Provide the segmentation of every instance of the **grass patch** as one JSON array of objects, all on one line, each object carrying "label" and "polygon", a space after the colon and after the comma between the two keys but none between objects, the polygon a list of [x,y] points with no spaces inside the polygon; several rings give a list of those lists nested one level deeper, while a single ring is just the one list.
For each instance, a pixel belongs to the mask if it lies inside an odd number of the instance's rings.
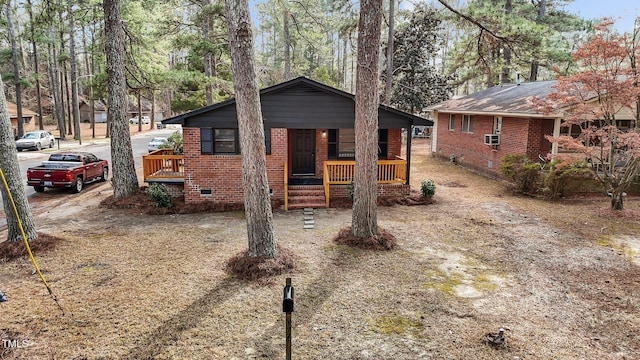
[{"label": "grass patch", "polygon": [[434,289],[444,294],[452,296],[455,295],[455,287],[462,283],[462,274],[453,274],[449,276],[445,273],[441,271],[437,270],[427,274],[429,280],[423,283],[423,286],[428,289]]},{"label": "grass patch", "polygon": [[384,316],[369,320],[369,328],[371,332],[387,335],[396,335],[411,334],[416,335],[422,332],[425,326],[421,322],[400,316],[382,315]]}]

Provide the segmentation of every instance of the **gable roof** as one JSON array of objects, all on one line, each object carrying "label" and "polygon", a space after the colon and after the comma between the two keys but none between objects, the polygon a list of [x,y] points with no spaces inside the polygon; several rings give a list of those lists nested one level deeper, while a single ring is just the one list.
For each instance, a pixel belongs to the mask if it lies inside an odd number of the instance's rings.
[{"label": "gable roof", "polygon": [[555,91],[554,86],[558,81],[550,81],[528,82],[517,84],[505,84],[496,86],[455,99],[451,99],[429,107],[430,110],[447,113],[484,114],[525,116],[532,117],[554,117],[553,114],[543,114],[537,111],[535,107],[530,104],[530,100],[536,97],[543,99]]},{"label": "gable roof", "polygon": [[[355,120],[355,96],[343,91],[304,77],[300,77],[260,90],[261,105],[265,128],[353,128]],[[185,127],[237,127],[236,100],[233,98],[225,101],[200,108],[187,113],[163,120],[163,124],[180,124]],[[413,125],[432,126],[433,122],[422,117],[407,113],[388,106],[379,105],[379,128],[407,128]]]},{"label": "gable roof", "polygon": [[[7,101],[6,101],[8,113],[10,118],[16,118],[17,116],[17,105],[14,103]],[[22,110],[22,116],[25,117],[30,117],[37,116],[37,113],[31,110],[26,108],[23,105]]]}]

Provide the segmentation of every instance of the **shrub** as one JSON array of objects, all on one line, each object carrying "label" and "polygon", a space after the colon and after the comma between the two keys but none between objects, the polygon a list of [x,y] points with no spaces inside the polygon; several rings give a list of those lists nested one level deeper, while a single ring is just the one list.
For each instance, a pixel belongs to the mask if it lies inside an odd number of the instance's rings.
[{"label": "shrub", "polygon": [[170,193],[167,187],[164,184],[154,183],[147,188],[146,192],[149,198],[154,204],[155,206],[160,207],[172,207],[172,198]]},{"label": "shrub", "polygon": [[590,170],[588,164],[584,161],[572,163],[565,163],[561,160],[554,159],[551,163],[551,169],[543,175],[543,186],[541,191],[546,198],[551,199],[557,199],[565,194],[569,182],[573,179],[582,177],[586,174],[590,174]]},{"label": "shrub", "polygon": [[421,183],[421,188],[422,197],[425,198],[432,198],[435,194],[436,188],[436,184],[434,180],[430,179],[424,179]]},{"label": "shrub", "polygon": [[176,131],[172,135],[167,138],[166,142],[160,145],[159,148],[166,148],[173,149],[174,155],[179,155],[183,154],[183,139],[182,134]]},{"label": "shrub", "polygon": [[516,192],[528,194],[534,193],[537,188],[540,181],[540,176],[541,164],[533,162],[524,154],[510,154],[503,157],[501,170],[503,174],[514,182]]}]

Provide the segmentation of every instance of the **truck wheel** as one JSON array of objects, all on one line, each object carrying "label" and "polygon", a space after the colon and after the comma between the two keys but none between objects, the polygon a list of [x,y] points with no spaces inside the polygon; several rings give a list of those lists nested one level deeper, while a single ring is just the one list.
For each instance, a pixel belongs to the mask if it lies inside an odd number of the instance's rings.
[{"label": "truck wheel", "polygon": [[73,193],[77,193],[81,192],[84,183],[82,177],[78,176],[76,179],[74,186],[72,187],[72,191]]},{"label": "truck wheel", "polygon": [[41,144],[39,142],[37,143],[36,143],[35,147],[37,151],[40,151],[42,148]]},{"label": "truck wheel", "polygon": [[104,167],[102,171],[102,175],[100,179],[100,182],[104,182],[107,181],[108,175],[108,168],[106,167]]},{"label": "truck wheel", "polygon": [[34,186],[34,190],[35,192],[39,192],[40,193],[45,191],[45,187],[41,186]]},{"label": "truck wheel", "polygon": [[54,146],[54,140],[52,140],[49,145],[49,148],[53,148]]}]

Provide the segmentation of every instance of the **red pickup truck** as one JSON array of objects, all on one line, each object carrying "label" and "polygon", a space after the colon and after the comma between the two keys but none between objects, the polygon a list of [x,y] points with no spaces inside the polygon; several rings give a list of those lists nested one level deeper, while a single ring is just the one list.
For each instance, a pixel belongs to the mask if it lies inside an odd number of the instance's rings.
[{"label": "red pickup truck", "polygon": [[106,181],[108,177],[108,161],[100,159],[92,153],[84,152],[61,152],[51,154],[48,161],[44,161],[41,165],[27,169],[27,184],[34,187],[35,192],[43,192],[47,187],[52,188],[59,188],[61,187],[70,188],[75,194],[81,191],[85,183],[96,181]]}]

